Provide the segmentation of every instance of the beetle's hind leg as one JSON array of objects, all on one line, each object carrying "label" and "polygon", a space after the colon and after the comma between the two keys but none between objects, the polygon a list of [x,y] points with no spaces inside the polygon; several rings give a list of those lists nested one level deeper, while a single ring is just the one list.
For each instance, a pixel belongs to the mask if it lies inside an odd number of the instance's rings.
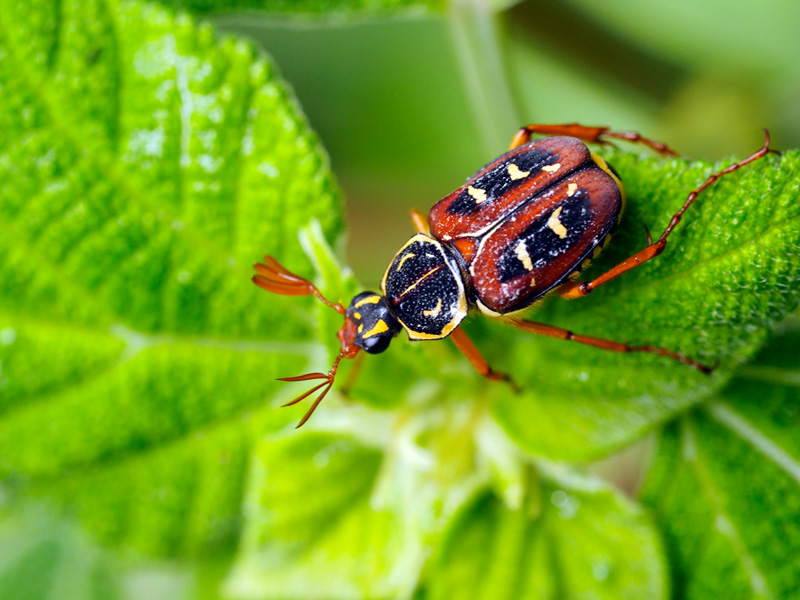
[{"label": "beetle's hind leg", "polygon": [[512,320],[508,323],[527,332],[563,340],[572,341],[602,349],[618,352],[627,353],[639,352],[650,353],[670,358],[688,365],[706,374],[710,374],[714,369],[679,353],[649,345],[643,345],[635,346],[595,337],[576,334],[569,330],[533,321]]},{"label": "beetle's hind leg", "polygon": [[629,142],[642,144],[666,156],[677,156],[678,153],[663,143],[642,136],[635,132],[615,132],[604,126],[596,127],[586,126],[575,123],[558,125],[538,124],[528,125],[519,129],[512,142],[510,148],[512,150],[530,141],[532,134],[568,136],[575,137],[585,142],[605,145],[610,144],[608,138],[624,140]]},{"label": "beetle's hind leg", "polygon": [[592,280],[587,282],[569,282],[559,287],[556,293],[566,298],[575,298],[585,296],[595,289],[624,273],[633,269],[661,254],[667,245],[667,238],[679,223],[684,213],[700,194],[726,175],[734,172],[746,165],[762,158],[770,153],[779,153],[769,147],[770,139],[769,132],[765,130],[765,143],[761,148],[750,156],[710,176],[697,188],[691,192],[679,210],[675,213],[661,236],[654,242],[649,242],[645,248]]}]

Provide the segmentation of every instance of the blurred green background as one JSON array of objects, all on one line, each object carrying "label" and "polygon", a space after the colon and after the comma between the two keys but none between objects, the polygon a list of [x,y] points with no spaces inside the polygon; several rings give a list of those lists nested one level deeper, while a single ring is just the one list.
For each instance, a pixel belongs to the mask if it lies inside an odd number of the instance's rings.
[{"label": "blurred green background", "polygon": [[334,169],[345,192],[349,230],[347,258],[364,284],[375,286],[391,256],[411,233],[408,212],[413,207],[425,210],[507,146],[517,127],[524,123],[578,122],[634,130],[668,142],[687,157],[712,159],[747,154],[760,145],[763,127],[770,128],[776,148],[800,146],[800,38],[795,34],[800,21],[800,3],[776,0],[761,3],[679,0],[670,2],[529,0],[495,16],[477,2],[454,2],[443,16],[413,14],[400,19],[352,22],[279,19],[252,13],[211,14],[211,18],[222,30],[252,37],[274,57],[331,156]]}]

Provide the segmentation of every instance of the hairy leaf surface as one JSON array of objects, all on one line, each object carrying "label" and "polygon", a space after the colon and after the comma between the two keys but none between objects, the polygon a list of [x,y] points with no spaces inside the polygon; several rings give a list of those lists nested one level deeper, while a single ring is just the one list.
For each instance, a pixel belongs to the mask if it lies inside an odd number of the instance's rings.
[{"label": "hairy leaf surface", "polygon": [[244,41],[217,39],[210,28],[156,6],[133,1],[0,2],[0,221],[0,366],[0,475],[25,488],[71,501],[100,538],[160,554],[191,553],[234,542],[241,523],[241,497],[253,432],[273,429],[286,421],[266,404],[277,388],[274,378],[304,368],[310,348],[291,341],[308,337],[313,328],[305,299],[269,298],[250,282],[251,264],[265,253],[275,254],[291,268],[310,276],[311,269],[296,234],[314,216],[330,240],[341,228],[336,187],[318,143],[270,63]]},{"label": "hairy leaf surface", "polygon": [[[798,304],[800,279],[800,153],[791,150],[780,157],[771,157],[747,166],[713,186],[690,207],[661,256],[603,286],[585,298],[570,301],[554,298],[526,317],[585,334],[618,341],[659,346],[720,368],[710,377],[670,359],[648,354],[621,354],[563,341],[511,334],[506,326],[491,326],[486,355],[502,357],[504,344],[508,358],[495,360],[497,367],[515,374],[524,390],[519,397],[496,388],[495,415],[511,435],[529,451],[563,459],[585,459],[629,442],[701,400],[726,381],[739,363],[757,351],[774,325]],[[657,237],[691,190],[722,165],[676,160],[641,159],[633,155],[612,154],[609,158],[621,175],[628,192],[626,213],[609,247],[583,278],[594,277],[646,246],[646,227]]]}]

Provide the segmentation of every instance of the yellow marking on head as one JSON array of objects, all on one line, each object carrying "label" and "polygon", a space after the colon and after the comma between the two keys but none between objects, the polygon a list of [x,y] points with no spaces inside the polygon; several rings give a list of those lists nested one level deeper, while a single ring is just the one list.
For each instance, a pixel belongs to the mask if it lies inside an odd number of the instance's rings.
[{"label": "yellow marking on head", "polygon": [[362,315],[358,312],[354,312],[353,315],[356,319],[361,319]]},{"label": "yellow marking on head", "polygon": [[379,302],[381,298],[378,294],[366,297],[358,302],[354,307],[358,308],[366,304],[375,304]]},{"label": "yellow marking on head", "polygon": [[524,241],[520,241],[515,248],[515,252],[517,257],[523,264],[524,268],[528,271],[533,270],[533,265],[525,244]]},{"label": "yellow marking on head", "polygon": [[564,239],[567,235],[567,230],[561,222],[560,223],[559,217],[563,207],[560,206],[552,213],[548,220],[547,225],[559,238]]},{"label": "yellow marking on head", "polygon": [[469,195],[476,201],[476,204],[479,204],[487,200],[486,190],[475,188],[469,185],[467,190]]},{"label": "yellow marking on head", "polygon": [[369,338],[369,337],[383,333],[389,330],[388,326],[384,320],[379,320],[373,328],[361,336],[364,338]]},{"label": "yellow marking on head", "polygon": [[561,168],[561,164],[559,163],[554,163],[556,164],[543,166],[542,169],[543,171],[555,173],[556,172]]},{"label": "yellow marking on head", "polygon": [[432,310],[427,310],[423,311],[423,315],[433,318],[437,317],[441,311],[442,307],[442,300],[443,299],[439,298],[436,307]]},{"label": "yellow marking on head", "polygon": [[361,334],[363,330],[364,327],[363,322],[361,325],[360,323],[357,330],[359,334]]},{"label": "yellow marking on head", "polygon": [[567,195],[568,197],[572,197],[577,190],[577,184],[573,183],[569,183],[568,186]]},{"label": "yellow marking on head", "polygon": [[438,266],[426,273],[410,286],[400,294],[401,297],[404,296],[420,284],[424,280],[438,271],[442,267]]},{"label": "yellow marking on head", "polygon": [[521,171],[517,165],[513,163],[508,165],[508,173],[511,179],[512,180],[516,180],[521,179],[527,177],[530,173],[530,171]]},{"label": "yellow marking on head", "polygon": [[410,259],[416,256],[415,254],[411,253],[406,253],[401,259],[396,269],[398,271],[401,269],[405,261]]}]

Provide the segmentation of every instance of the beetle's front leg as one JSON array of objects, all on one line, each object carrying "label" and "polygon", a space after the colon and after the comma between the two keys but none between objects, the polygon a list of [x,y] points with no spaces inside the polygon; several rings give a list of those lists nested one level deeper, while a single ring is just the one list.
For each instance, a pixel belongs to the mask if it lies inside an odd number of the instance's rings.
[{"label": "beetle's front leg", "polygon": [[427,221],[423,214],[413,208],[410,212],[410,216],[413,224],[417,232],[424,234],[429,235],[430,233]]},{"label": "beetle's front leg", "polygon": [[532,134],[568,136],[575,137],[585,142],[599,144],[610,144],[606,138],[619,139],[635,143],[640,143],[666,156],[678,156],[676,152],[663,143],[642,136],[635,132],[620,132],[612,131],[607,127],[594,127],[586,126],[575,123],[561,125],[533,124],[520,128],[511,143],[510,151],[530,141]]},{"label": "beetle's front leg", "polygon": [[487,361],[481,354],[463,330],[455,329],[449,337],[454,343],[458,349],[469,361],[479,374],[488,379],[496,381],[504,381],[508,383],[515,392],[519,392],[520,388],[509,375],[493,370]]}]

